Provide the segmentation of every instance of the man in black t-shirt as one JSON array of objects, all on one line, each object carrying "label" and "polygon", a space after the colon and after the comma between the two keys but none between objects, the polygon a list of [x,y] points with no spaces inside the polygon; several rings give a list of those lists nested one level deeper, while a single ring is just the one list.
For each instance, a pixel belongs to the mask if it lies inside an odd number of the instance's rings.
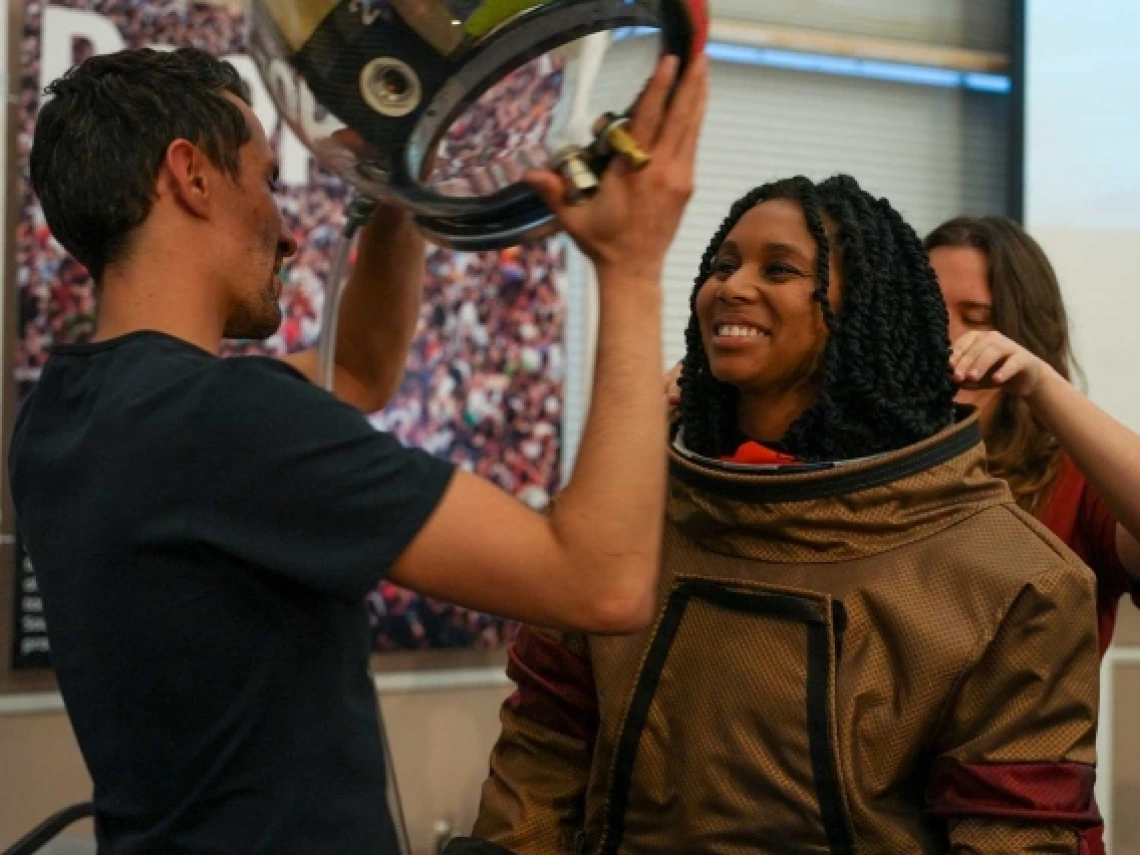
[{"label": "man in black t-shirt", "polygon": [[654,613],[664,482],[659,281],[664,257],[689,194],[707,83],[707,63],[695,61],[667,105],[676,63],[665,61],[641,100],[630,130],[655,160],[641,173],[615,163],[592,202],[568,209],[557,176],[539,172],[530,180],[598,270],[600,308],[594,396],[574,475],[549,518],[533,513],[491,485],[372,429],[360,411],[379,407],[395,388],[416,315],[422,247],[405,216],[383,207],[369,226],[342,308],[335,398],[311,384],[316,357],[217,359],[222,337],[268,337],[280,323],[276,271],[296,247],[275,206],[275,158],[234,68],[194,49],[170,52],[132,51],[90,59],[55,84],[39,118],[31,158],[32,182],[54,235],[94,275],[101,297],[93,343],[55,348],[15,427],[9,469],[21,534],[39,576],[59,684],[93,781],[97,835],[103,855],[203,853],[373,855],[398,851],[387,807],[376,701],[368,675],[366,593],[385,577],[423,594],[530,622],[597,633],[638,631]]}]

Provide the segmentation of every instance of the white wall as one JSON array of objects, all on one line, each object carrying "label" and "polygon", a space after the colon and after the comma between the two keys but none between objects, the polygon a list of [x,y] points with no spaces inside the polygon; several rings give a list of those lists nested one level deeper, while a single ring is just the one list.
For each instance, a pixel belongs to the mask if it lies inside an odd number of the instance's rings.
[{"label": "white wall", "polygon": [[1140,395],[1136,394],[1135,366],[1140,362],[1140,337],[1136,334],[1132,308],[1138,305],[1137,277],[1140,273],[1140,162],[1137,133],[1140,123],[1140,53],[1135,46],[1135,31],[1140,22],[1140,7],[1132,0],[1101,0],[1076,6],[1069,0],[1028,0],[1027,35],[1026,214],[1028,228],[1041,242],[1059,272],[1074,328],[1077,354],[1087,373],[1091,397],[1134,429],[1140,429]]}]

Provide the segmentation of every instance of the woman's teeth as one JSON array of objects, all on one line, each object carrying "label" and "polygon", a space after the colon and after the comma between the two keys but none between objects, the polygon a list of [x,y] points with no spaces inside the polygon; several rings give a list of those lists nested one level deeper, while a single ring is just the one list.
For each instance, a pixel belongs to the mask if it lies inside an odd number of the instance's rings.
[{"label": "woman's teeth", "polygon": [[735,325],[721,325],[716,328],[716,334],[721,337],[738,337],[742,338],[757,337],[762,334],[760,330],[754,327]]}]

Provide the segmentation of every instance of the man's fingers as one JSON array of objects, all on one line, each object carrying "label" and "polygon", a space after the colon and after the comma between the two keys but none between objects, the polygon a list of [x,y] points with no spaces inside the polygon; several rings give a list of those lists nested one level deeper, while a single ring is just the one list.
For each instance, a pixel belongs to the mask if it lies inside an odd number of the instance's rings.
[{"label": "man's fingers", "polygon": [[580,223],[581,211],[566,201],[567,185],[562,177],[552,171],[534,170],[526,173],[522,179],[539,197],[555,216],[561,226],[573,236],[575,225]]},{"label": "man's fingers", "polygon": [[365,156],[367,147],[363,137],[357,132],[349,128],[344,128],[333,132],[330,138],[358,156]]},{"label": "man's fingers", "polygon": [[564,197],[565,193],[565,185],[562,178],[555,173],[548,171],[535,170],[526,172],[522,179],[556,215],[560,214],[565,205]]},{"label": "man's fingers", "polygon": [[652,148],[660,133],[670,93],[676,78],[679,62],[677,56],[669,55],[662,59],[648,85],[636,104],[629,126],[629,131],[639,145],[648,151]]},{"label": "man's fingers", "polygon": [[702,105],[707,97],[708,75],[708,57],[702,54],[692,60],[676,90],[658,139],[657,147],[667,156],[683,153],[688,145],[694,149],[703,120],[704,110]]},{"label": "man's fingers", "polygon": [[695,159],[696,153],[704,123],[704,119],[707,109],[709,93],[709,82],[707,71],[703,77],[697,103],[690,115],[690,119],[678,143],[678,153],[685,163],[692,163]]}]

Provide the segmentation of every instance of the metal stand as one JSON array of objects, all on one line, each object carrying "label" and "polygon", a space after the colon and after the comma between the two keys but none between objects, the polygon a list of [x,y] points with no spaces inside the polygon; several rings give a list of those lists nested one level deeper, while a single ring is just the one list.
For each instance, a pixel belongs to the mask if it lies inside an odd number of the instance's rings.
[{"label": "metal stand", "polygon": [[318,349],[319,379],[321,387],[331,392],[334,390],[337,334],[341,301],[346,281],[346,271],[350,254],[358,230],[368,219],[376,208],[376,201],[356,194],[346,205],[346,223],[335,247],[332,266],[325,284],[324,312],[321,319]]},{"label": "metal stand", "polygon": [[[395,774],[394,762],[383,716],[382,711],[378,711],[378,719],[382,748],[385,758],[387,784],[386,793],[389,811],[395,829],[397,840],[402,855],[411,855],[410,841]],[[378,706],[380,699],[378,693],[376,698]]]},{"label": "metal stand", "polygon": [[[369,219],[378,204],[373,199],[357,194],[352,197],[346,207],[346,222],[335,248],[332,266],[325,284],[325,297],[318,348],[319,380],[322,387],[332,394],[335,384],[336,350],[340,308],[346,282],[346,273],[351,250],[360,227]],[[395,775],[393,758],[382,714],[378,715],[382,748],[385,758],[388,806],[402,855],[409,855],[410,847],[406,824]]]},{"label": "metal stand", "polygon": [[70,825],[79,820],[93,816],[93,805],[89,801],[63,809],[46,820],[10,847],[4,851],[3,855],[33,855],[42,849]]}]

